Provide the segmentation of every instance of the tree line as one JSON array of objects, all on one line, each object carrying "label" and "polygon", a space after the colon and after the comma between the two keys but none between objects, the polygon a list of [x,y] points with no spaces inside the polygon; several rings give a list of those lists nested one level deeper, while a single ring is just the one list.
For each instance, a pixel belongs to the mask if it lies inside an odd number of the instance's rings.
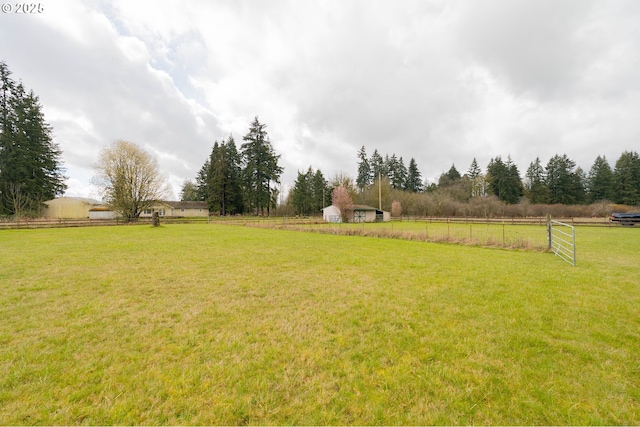
[{"label": "tree line", "polygon": [[16,82],[11,77],[11,73],[5,62],[0,62],[0,216],[11,216],[36,215],[44,202],[64,193],[66,187],[61,158],[61,151],[52,138],[52,128],[45,120],[39,100],[33,91],[26,89],[22,82]]},{"label": "tree line", "polygon": [[405,165],[402,157],[397,158],[394,152],[390,158],[387,153],[383,158],[376,148],[370,158],[367,157],[366,150],[363,145],[358,153],[358,166],[356,182],[357,187],[361,192],[374,183],[376,179],[380,179],[384,177],[388,180],[392,188],[413,192],[420,192],[423,188],[422,179],[415,159],[411,157],[408,167]]},{"label": "tree line", "polygon": [[624,151],[612,168],[605,156],[597,156],[588,174],[565,154],[552,156],[544,166],[539,157],[530,163],[523,178],[509,156],[505,162],[500,156],[491,159],[484,175],[474,159],[466,174],[461,176],[454,166],[446,173],[441,176],[437,185],[428,186],[428,191],[433,191],[439,188],[458,187],[456,193],[458,200],[467,200],[476,196],[495,195],[499,200],[509,204],[515,204],[525,200],[533,204],[587,204],[603,201],[627,205],[640,205],[640,157],[636,151]]},{"label": "tree line", "polygon": [[[393,169],[393,156],[380,156],[376,149],[371,157],[367,159],[364,147],[358,152],[357,182],[350,189],[355,203],[378,206],[378,192],[382,193],[383,210],[390,209],[394,200],[403,202],[402,212],[417,215],[454,215],[462,212],[466,215],[491,215],[498,211],[509,211],[511,215],[516,215],[516,211],[500,207],[499,203],[509,206],[526,204],[544,206],[549,210],[551,205],[583,206],[602,202],[633,206],[640,206],[640,157],[636,151],[626,151],[618,158],[613,169],[605,156],[597,156],[588,174],[565,154],[552,156],[545,165],[539,157],[532,161],[523,177],[510,157],[504,159],[500,156],[492,157],[483,172],[475,157],[466,172],[462,173],[453,165],[433,183],[424,182],[421,191],[406,185],[399,185],[392,180],[398,175]],[[524,207],[521,214],[525,216],[530,208]]]},{"label": "tree line", "polygon": [[276,208],[279,193],[278,186],[283,169],[279,164],[280,155],[276,154],[266,131],[266,125],[259,122],[258,116],[251,123],[248,133],[244,137],[239,150],[232,135],[221,142],[215,141],[211,153],[199,171],[195,182],[188,180],[184,182],[181,193],[182,200],[195,200],[206,201],[211,212],[217,212],[221,215],[251,213],[258,215],[269,215]]}]

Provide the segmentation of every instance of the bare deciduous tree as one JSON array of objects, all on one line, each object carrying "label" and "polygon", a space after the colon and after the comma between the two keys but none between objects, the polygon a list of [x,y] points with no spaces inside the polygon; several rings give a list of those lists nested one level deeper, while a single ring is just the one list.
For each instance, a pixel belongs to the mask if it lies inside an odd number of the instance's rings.
[{"label": "bare deciduous tree", "polygon": [[29,212],[37,212],[36,206],[39,205],[38,201],[31,199],[27,193],[23,192],[20,184],[11,183],[8,186],[5,196],[9,205],[11,208],[15,219],[19,219]]},{"label": "bare deciduous tree", "polygon": [[402,214],[402,205],[400,201],[396,200],[395,199],[392,203],[391,210],[391,215],[394,217],[400,217]]},{"label": "bare deciduous tree", "polygon": [[171,191],[164,177],[160,172],[157,159],[134,143],[122,140],[117,140],[111,145],[102,150],[97,163],[93,165],[96,174],[92,180],[102,191],[103,198],[113,209],[129,221],[139,217],[140,213],[149,208],[156,202],[168,196]]}]

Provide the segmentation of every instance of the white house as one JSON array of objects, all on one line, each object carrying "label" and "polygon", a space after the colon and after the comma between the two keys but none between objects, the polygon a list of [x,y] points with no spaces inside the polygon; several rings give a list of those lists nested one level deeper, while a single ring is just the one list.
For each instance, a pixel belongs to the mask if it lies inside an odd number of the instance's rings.
[{"label": "white house", "polygon": [[[353,214],[349,221],[350,222],[385,222],[390,221],[390,212],[383,211],[366,205],[354,205]],[[338,223],[343,221],[340,214],[340,210],[336,205],[332,205],[323,209],[323,219],[328,222]]]}]

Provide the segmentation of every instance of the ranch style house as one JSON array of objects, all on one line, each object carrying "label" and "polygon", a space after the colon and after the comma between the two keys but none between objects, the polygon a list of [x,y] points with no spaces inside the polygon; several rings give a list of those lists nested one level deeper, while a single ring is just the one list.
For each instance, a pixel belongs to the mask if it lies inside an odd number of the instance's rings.
[{"label": "ranch style house", "polygon": [[160,201],[155,204],[149,209],[146,210],[141,213],[140,217],[151,217],[157,211],[160,217],[205,217],[209,216],[209,210],[206,202],[200,201]]}]

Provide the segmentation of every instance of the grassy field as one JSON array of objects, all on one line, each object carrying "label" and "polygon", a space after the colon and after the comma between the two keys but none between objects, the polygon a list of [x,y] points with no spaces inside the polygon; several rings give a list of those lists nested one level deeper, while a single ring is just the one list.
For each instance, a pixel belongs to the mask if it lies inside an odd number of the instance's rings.
[{"label": "grassy field", "polygon": [[578,228],[578,267],[573,267],[548,253],[465,246],[204,224],[0,231],[0,424],[588,424],[640,424],[640,230],[633,228]]}]

